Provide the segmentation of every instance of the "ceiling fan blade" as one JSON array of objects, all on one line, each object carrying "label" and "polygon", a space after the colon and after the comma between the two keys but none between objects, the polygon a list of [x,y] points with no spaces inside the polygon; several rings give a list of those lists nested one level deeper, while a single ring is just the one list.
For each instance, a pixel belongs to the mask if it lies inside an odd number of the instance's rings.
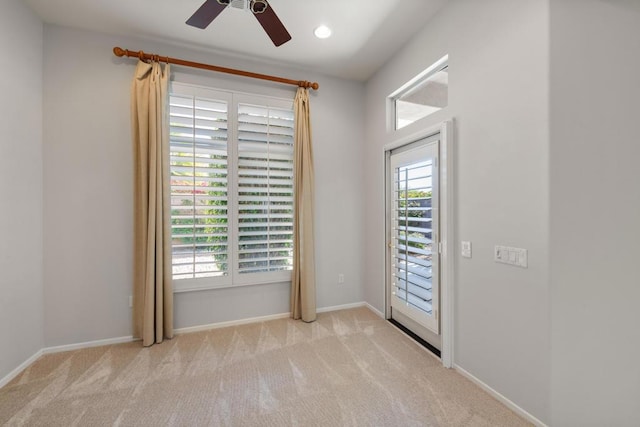
[{"label": "ceiling fan blade", "polygon": [[262,13],[253,13],[253,14],[276,46],[279,46],[287,42],[292,38],[278,17],[273,9],[269,4]]},{"label": "ceiling fan blade", "polygon": [[186,22],[186,24],[202,29],[206,28],[229,4],[222,4],[216,0],[207,0]]}]

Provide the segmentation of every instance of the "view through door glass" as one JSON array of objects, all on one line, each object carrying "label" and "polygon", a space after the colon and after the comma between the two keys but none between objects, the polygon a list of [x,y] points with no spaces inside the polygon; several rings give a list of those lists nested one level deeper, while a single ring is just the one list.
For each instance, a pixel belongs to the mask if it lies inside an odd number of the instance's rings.
[{"label": "view through door glass", "polygon": [[391,171],[391,245],[392,249],[391,258],[391,307],[438,335],[439,329],[438,309],[439,305],[438,257],[438,193],[437,166],[438,142],[428,143],[396,154],[392,152],[390,159]]}]

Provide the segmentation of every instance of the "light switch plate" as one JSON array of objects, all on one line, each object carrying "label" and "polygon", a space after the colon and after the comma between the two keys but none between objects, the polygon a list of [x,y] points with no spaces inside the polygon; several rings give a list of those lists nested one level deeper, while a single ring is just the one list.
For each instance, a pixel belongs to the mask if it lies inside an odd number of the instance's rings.
[{"label": "light switch plate", "polygon": [[462,241],[461,244],[461,253],[462,257],[468,258],[472,258],[472,249],[471,242],[469,241]]},{"label": "light switch plate", "polygon": [[494,255],[494,260],[497,262],[520,267],[524,268],[528,268],[528,254],[526,249],[503,246],[495,246]]}]

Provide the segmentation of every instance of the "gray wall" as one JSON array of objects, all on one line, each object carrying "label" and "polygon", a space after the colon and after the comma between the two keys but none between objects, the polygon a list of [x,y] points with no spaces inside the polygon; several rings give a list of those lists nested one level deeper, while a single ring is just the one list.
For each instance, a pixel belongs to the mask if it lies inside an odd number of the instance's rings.
[{"label": "gray wall", "polygon": [[[45,272],[45,344],[51,346],[131,335],[129,300],[132,284],[132,188],[133,172],[129,117],[129,89],[136,61],[117,58],[110,52],[115,45],[208,63],[319,82],[322,89],[311,95],[316,179],[316,225],[317,299],[319,308],[363,301],[362,278],[362,164],[360,157],[364,142],[364,85],[303,71],[224,57],[211,53],[191,51],[149,41],[110,36],[53,26],[45,26],[44,142]],[[175,315],[177,328],[288,312],[289,283],[258,286],[176,294]],[[293,99],[295,88],[190,69],[175,67],[172,72],[174,81],[276,96]],[[338,273],[345,273],[345,285],[337,285]]]},{"label": "gray wall", "polygon": [[[317,228],[318,306],[329,306],[365,300],[383,311],[383,146],[452,117],[456,118],[456,248],[460,240],[473,241],[474,259],[456,258],[455,363],[543,421],[555,426],[638,425],[640,388],[640,321],[638,276],[640,199],[638,179],[640,96],[640,5],[633,0],[559,0],[545,1],[513,0],[451,0],[440,14],[364,86],[360,84],[300,71],[170,47],[146,40],[125,39],[46,25],[43,62],[42,24],[17,0],[0,2],[0,90],[7,102],[0,104],[1,142],[0,197],[5,207],[0,214],[2,287],[0,295],[0,341],[12,343],[0,351],[0,379],[42,347],[130,335],[132,174],[129,122],[129,85],[136,61],[112,57],[110,50],[115,45],[321,82],[321,91],[312,95],[317,179]],[[176,327],[184,327],[288,311],[288,283],[179,294],[176,298]],[[385,97],[444,54],[450,54],[450,107],[399,132],[387,132]],[[291,98],[291,89],[175,67],[174,80]],[[493,263],[492,248],[496,243],[529,248],[529,268],[525,270]],[[346,285],[337,285],[337,273],[345,273]],[[46,301],[43,305],[43,251]]]},{"label": "gray wall", "polygon": [[[463,368],[544,422],[549,422],[550,338],[548,239],[549,192],[548,163],[549,6],[547,1],[513,0],[451,0],[419,34],[367,83],[366,98],[367,107],[365,166],[367,216],[365,250],[367,265],[364,279],[366,300],[383,311],[384,268],[383,146],[452,117],[456,119],[455,157],[456,253],[460,249],[459,240],[473,241],[473,259],[456,258],[455,317],[455,363]],[[430,117],[396,132],[386,131],[385,97],[446,54],[450,54],[449,106]],[[497,244],[526,248],[529,252],[529,269],[524,269],[493,262],[493,246]]]},{"label": "gray wall", "polygon": [[635,0],[553,0],[551,10],[551,228],[552,344],[552,422],[554,426],[639,426],[640,422],[640,271],[640,168],[638,164],[640,157],[640,3]]},{"label": "gray wall", "polygon": [[3,101],[0,105],[0,222],[0,330],[0,380],[43,347],[42,230],[42,33],[42,22],[19,0],[5,0],[0,3],[0,90]]}]

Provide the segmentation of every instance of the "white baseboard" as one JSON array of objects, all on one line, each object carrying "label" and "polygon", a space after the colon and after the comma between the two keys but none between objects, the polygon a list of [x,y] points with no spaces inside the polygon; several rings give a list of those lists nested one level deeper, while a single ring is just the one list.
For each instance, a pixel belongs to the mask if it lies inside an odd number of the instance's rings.
[{"label": "white baseboard", "polygon": [[385,319],[385,317],[384,313],[380,311],[369,303],[365,302],[364,305],[370,310],[380,317],[380,318]]},{"label": "white baseboard", "polygon": [[[209,324],[190,327],[180,328],[173,330],[177,334],[181,334],[206,331],[220,328],[243,325],[281,319],[291,317],[291,312],[277,314],[229,321],[226,321]],[[365,302],[361,302],[357,303],[347,304],[342,305],[319,308],[315,311],[318,313],[323,313],[361,307],[365,306]]]},{"label": "white baseboard", "polygon": [[482,381],[458,365],[454,365],[454,369],[459,373],[477,385],[481,388],[521,417],[538,427],[546,427],[548,426],[528,412]]},{"label": "white baseboard", "polygon": [[281,319],[290,317],[290,313],[281,313],[279,314],[271,315],[228,321],[219,322],[210,324],[174,329],[175,334],[181,334],[205,331],[226,327],[243,325],[267,321]]},{"label": "white baseboard", "polygon": [[88,348],[110,345],[132,342],[140,340],[131,336],[127,336],[115,338],[107,339],[85,342],[59,346],[47,347],[42,350],[42,354],[50,354],[69,351]]},{"label": "white baseboard", "polygon": [[365,302],[360,302],[356,303],[346,304],[341,305],[319,308],[315,311],[318,313],[323,313],[336,311],[349,309],[358,308],[365,306]]},{"label": "white baseboard", "polygon": [[43,350],[39,350],[30,357],[9,373],[4,377],[0,379],[0,389],[6,385],[19,375],[26,368],[33,363],[43,354]]}]

